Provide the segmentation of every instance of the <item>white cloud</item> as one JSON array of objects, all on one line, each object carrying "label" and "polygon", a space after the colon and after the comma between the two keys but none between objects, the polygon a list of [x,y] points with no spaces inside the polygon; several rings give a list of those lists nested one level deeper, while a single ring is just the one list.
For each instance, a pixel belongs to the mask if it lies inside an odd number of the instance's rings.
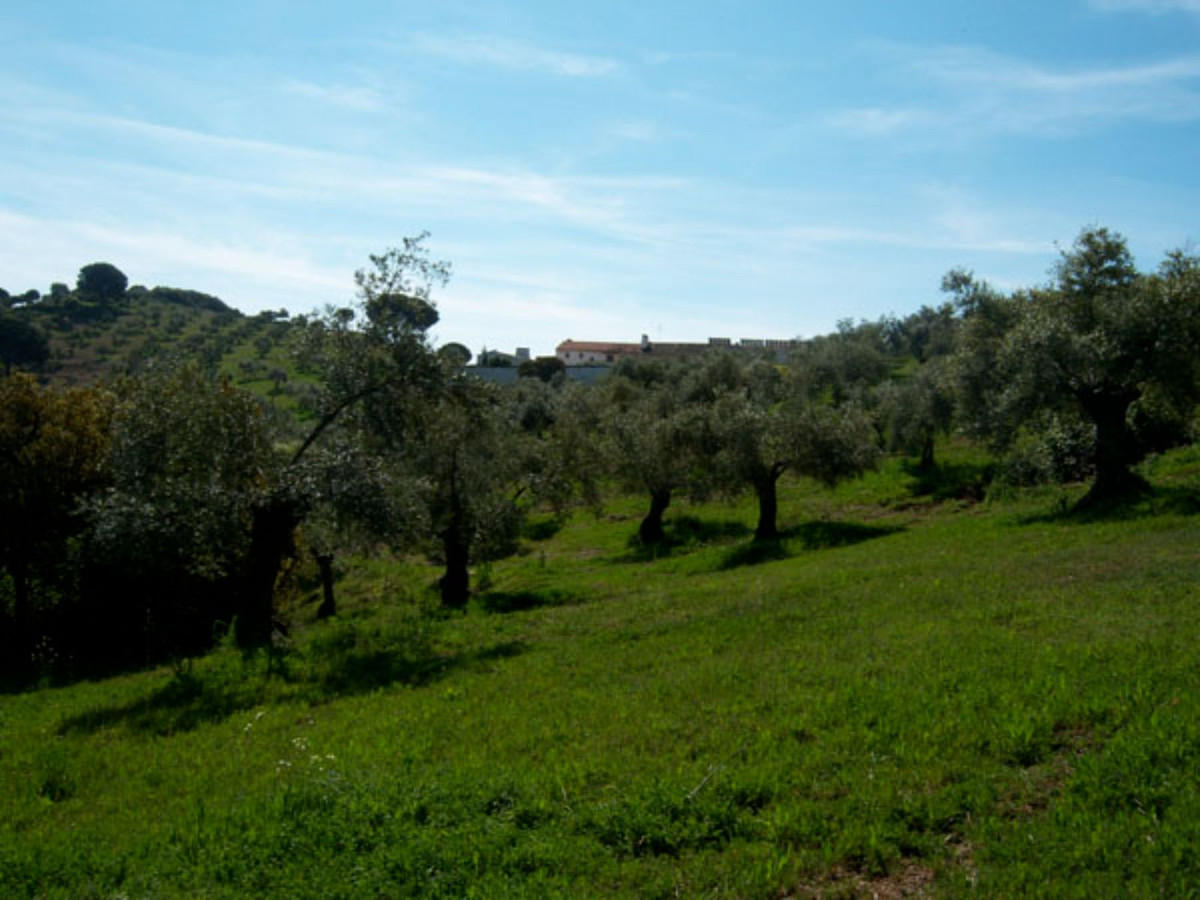
[{"label": "white cloud", "polygon": [[613,74],[620,70],[620,63],[608,58],[547,50],[519,41],[490,35],[464,35],[452,37],[428,34],[416,35],[415,43],[419,50],[432,56],[463,64],[492,66],[511,71],[542,71],[564,77],[599,77]]}]

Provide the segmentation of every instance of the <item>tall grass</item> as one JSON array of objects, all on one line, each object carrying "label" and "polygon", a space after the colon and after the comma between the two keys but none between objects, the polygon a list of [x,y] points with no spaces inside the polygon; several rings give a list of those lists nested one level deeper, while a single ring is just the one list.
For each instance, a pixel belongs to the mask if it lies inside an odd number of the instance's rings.
[{"label": "tall grass", "polygon": [[1076,492],[1026,492],[978,503],[984,462],[960,450],[935,478],[920,478],[898,462],[831,495],[803,483],[789,486],[779,543],[753,546],[749,504],[675,509],[667,550],[652,556],[631,543],[641,500],[615,498],[602,516],[536,522],[521,555],[490,566],[486,589],[465,616],[439,616],[427,590],[437,573],[415,560],[360,565],[343,583],[342,613],[333,623],[310,623],[312,605],[297,607],[292,645],[248,658],[229,648],[174,668],[0,698],[0,893],[9,896],[872,896],[1186,896],[1200,881],[1200,694],[1197,690],[1200,454],[1181,451],[1148,467],[1157,493],[1123,514],[1083,520],[1068,513]]}]

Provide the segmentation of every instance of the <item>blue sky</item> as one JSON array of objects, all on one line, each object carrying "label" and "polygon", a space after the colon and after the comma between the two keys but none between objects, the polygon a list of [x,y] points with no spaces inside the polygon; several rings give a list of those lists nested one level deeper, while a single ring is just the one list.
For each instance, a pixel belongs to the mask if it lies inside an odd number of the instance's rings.
[{"label": "blue sky", "polygon": [[1127,235],[1142,267],[1153,268],[1166,250],[1200,239],[1200,0],[1011,0],[981,3],[887,0],[828,2],[455,2],[136,2],[8,0],[0,10],[0,282],[11,293],[73,279],[83,264],[112,261],[136,283],[183,286],[213,293],[246,312],[285,307],[294,314],[353,298],[353,270],[403,237],[428,230],[431,253],[454,263],[453,281],[434,296],[442,315],[437,340],[547,354],[564,338],[618,340],[808,336],[831,331],[839,319],[873,319],[938,302],[941,274],[962,265],[1004,288],[1037,284],[1083,225],[1103,223]]}]

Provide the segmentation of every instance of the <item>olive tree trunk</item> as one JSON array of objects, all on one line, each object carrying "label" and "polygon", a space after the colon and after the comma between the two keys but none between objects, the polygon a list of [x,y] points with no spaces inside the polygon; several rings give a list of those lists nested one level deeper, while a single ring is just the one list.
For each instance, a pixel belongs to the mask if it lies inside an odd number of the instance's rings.
[{"label": "olive tree trunk", "polygon": [[317,619],[323,619],[331,617],[337,613],[334,589],[333,554],[327,553],[315,554],[321,581],[323,598],[321,606],[317,609]]},{"label": "olive tree trunk", "polygon": [[640,541],[645,545],[656,545],[662,543],[665,539],[665,533],[663,525],[663,519],[666,509],[670,506],[672,491],[667,489],[657,489],[651,492],[651,504],[648,512],[641,522],[638,531]]},{"label": "olive tree trunk", "polygon": [[770,472],[755,481],[754,485],[759,507],[759,515],[754,537],[754,541],[765,541],[776,540],[779,536],[777,524],[778,508],[777,483],[782,472]]},{"label": "olive tree trunk", "polygon": [[253,510],[250,547],[238,604],[236,639],[240,647],[258,646],[270,641],[273,621],[275,585],[284,560],[293,548],[294,532],[300,521],[300,513],[292,502],[281,499],[273,499]]}]

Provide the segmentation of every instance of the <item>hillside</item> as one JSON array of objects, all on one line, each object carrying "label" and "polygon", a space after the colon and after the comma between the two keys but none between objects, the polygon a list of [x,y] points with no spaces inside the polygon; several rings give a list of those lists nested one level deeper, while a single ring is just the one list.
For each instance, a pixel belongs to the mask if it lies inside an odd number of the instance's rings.
[{"label": "hillside", "polygon": [[65,386],[93,384],[121,373],[135,371],[151,359],[196,358],[248,389],[281,399],[285,404],[301,390],[305,379],[296,369],[285,344],[292,324],[284,311],[246,316],[213,296],[182,288],[133,286],[117,298],[99,301],[65,289],[17,306],[7,314],[23,319],[47,337],[49,357],[41,372],[50,383]]},{"label": "hillside", "polygon": [[1196,679],[1200,454],[1178,450],[1143,467],[1155,493],[1117,517],[1080,518],[1062,513],[1079,489],[1015,492],[979,505],[967,499],[981,461],[959,447],[932,478],[916,479],[899,460],[831,494],[794,482],[782,503],[784,540],[766,548],[750,543],[750,505],[682,507],[668,518],[670,545],[657,555],[630,549],[641,499],[611,498],[603,517],[534,521],[520,555],[486,568],[484,588],[465,616],[432,614],[433,569],[415,561],[361,561],[343,568],[341,616],[313,623],[314,590],[296,597],[291,641],[269,656],[242,657],[231,649],[157,671],[0,698],[0,890],[7,896],[721,896],[1183,896],[1200,880],[1200,699]]}]

